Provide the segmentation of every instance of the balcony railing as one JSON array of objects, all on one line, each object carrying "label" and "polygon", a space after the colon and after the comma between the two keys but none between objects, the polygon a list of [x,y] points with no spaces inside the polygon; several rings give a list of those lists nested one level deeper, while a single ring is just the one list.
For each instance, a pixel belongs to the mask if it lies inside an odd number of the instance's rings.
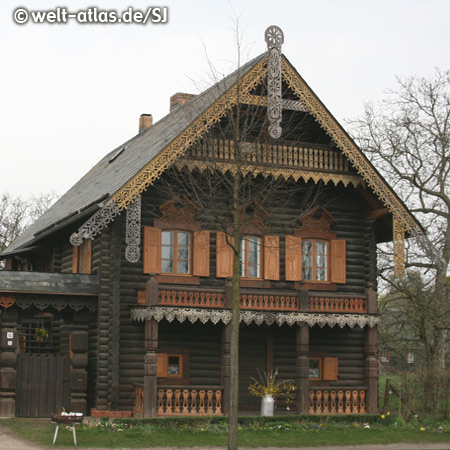
[{"label": "balcony railing", "polygon": [[322,414],[326,415],[347,414],[365,414],[366,412],[365,400],[366,396],[366,388],[343,389],[331,388],[318,388],[309,390],[309,414]]},{"label": "balcony railing", "polygon": [[[242,310],[256,310],[288,312],[295,311],[346,313],[356,314],[368,312],[368,294],[355,295],[332,293],[321,294],[315,293],[308,293],[305,307],[301,306],[300,295],[298,291],[284,292],[259,292],[242,290],[240,304]],[[225,289],[206,289],[179,287],[159,287],[157,301],[151,304],[156,305],[195,308],[227,308],[227,295]],[[146,291],[138,291],[138,305],[147,305]]]},{"label": "balcony railing", "polygon": [[[345,172],[349,172],[349,165],[348,161],[340,151],[336,150],[317,147],[318,148],[261,143],[247,142],[243,143],[240,158],[250,163],[292,167],[299,167],[307,169]],[[189,150],[189,154],[192,158],[203,159],[209,159],[212,157],[218,161],[234,161],[236,158],[236,152],[233,141],[219,139],[215,139],[193,147]]]},{"label": "balcony railing", "polygon": [[223,415],[222,402],[223,388],[219,386],[173,386],[158,388],[158,393],[157,416],[181,415],[186,416],[213,415]]}]

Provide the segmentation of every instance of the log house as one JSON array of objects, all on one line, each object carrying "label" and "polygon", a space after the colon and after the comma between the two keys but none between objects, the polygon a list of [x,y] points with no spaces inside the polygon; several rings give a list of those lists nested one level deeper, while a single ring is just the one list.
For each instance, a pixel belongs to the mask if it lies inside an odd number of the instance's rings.
[{"label": "log house", "polygon": [[[232,173],[237,163],[236,142],[217,132],[231,110],[264,118],[255,122],[265,139],[246,138],[245,174],[265,183],[272,177],[300,188],[291,198],[262,205],[258,219],[266,231],[246,234],[241,250],[240,407],[243,413],[259,410],[259,399],[249,395],[248,387],[258,368],[278,372],[278,376],[296,383],[296,399],[290,410],[299,414],[360,414],[377,412],[377,342],[376,245],[381,242],[394,241],[396,274],[403,273],[403,238],[414,228],[420,226],[407,208],[281,52],[284,36],[279,28],[270,26],[266,33],[268,50],[199,95],[177,94],[171,98],[171,112],[155,124],[150,114],[141,116],[138,134],[109,153],[0,255],[6,266],[0,273],[0,416],[47,417],[60,407],[97,416],[122,416],[219,415],[228,413],[232,254],[224,231],[203,226],[188,198],[166,198],[161,193],[175,171],[191,171],[201,177],[211,159],[220,173]],[[305,201],[304,192],[321,188],[313,204]],[[45,340],[37,341],[37,332],[43,328],[47,333]],[[280,401],[277,412],[286,409]]]}]

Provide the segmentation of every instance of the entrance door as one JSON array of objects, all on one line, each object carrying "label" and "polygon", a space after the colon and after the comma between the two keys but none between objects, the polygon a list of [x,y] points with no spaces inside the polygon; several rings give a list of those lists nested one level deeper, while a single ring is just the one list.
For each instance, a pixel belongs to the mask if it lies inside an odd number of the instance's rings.
[{"label": "entrance door", "polygon": [[262,374],[264,370],[271,370],[271,362],[273,358],[272,347],[270,344],[271,336],[266,330],[254,330],[240,329],[240,336],[239,367],[239,409],[245,411],[249,410],[254,411],[259,410],[260,406],[260,398],[250,395],[248,386],[253,383],[252,377],[258,379],[257,368]]},{"label": "entrance door", "polygon": [[44,417],[49,418],[51,413],[57,413],[62,406],[68,412],[70,407],[70,360],[69,356],[42,354],[32,354],[22,353],[17,356],[17,362],[16,366],[17,374],[16,405],[16,417]]}]

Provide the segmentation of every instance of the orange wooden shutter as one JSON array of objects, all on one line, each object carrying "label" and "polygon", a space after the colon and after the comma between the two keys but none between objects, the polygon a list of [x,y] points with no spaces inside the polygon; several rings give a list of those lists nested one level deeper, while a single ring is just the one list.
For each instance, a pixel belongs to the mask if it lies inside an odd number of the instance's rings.
[{"label": "orange wooden shutter", "polygon": [[168,363],[168,355],[164,353],[156,354],[157,358],[157,377],[167,377]]},{"label": "orange wooden shutter", "polygon": [[279,236],[264,236],[264,278],[268,280],[279,280]]},{"label": "orange wooden shutter", "polygon": [[86,274],[90,274],[91,272],[92,250],[92,239],[86,239],[83,243],[81,248],[82,256],[82,264],[80,272]]},{"label": "orange wooden shutter", "polygon": [[78,273],[79,269],[79,265],[80,247],[78,246],[73,246],[73,252],[72,269],[72,273]]},{"label": "orange wooden shutter", "polygon": [[225,233],[221,232],[216,232],[216,276],[222,278],[227,277],[231,277],[233,273],[233,249],[227,244],[226,237]]},{"label": "orange wooden shutter", "polygon": [[210,231],[201,231],[199,232],[194,232],[193,243],[193,276],[199,276],[208,277],[210,273],[209,274],[210,262]]},{"label": "orange wooden shutter", "polygon": [[143,259],[144,273],[161,273],[161,229],[156,228],[152,227],[144,227],[144,255]]},{"label": "orange wooden shutter", "polygon": [[330,267],[331,271],[331,282],[338,283],[346,283],[346,240],[331,240],[331,263]]},{"label": "orange wooden shutter", "polygon": [[327,358],[323,358],[323,380],[338,380],[338,358],[337,358],[325,357]]},{"label": "orange wooden shutter", "polygon": [[287,235],[285,238],[285,279],[288,281],[297,281],[301,280],[302,276],[302,266],[301,262],[302,252],[302,241],[300,237]]}]

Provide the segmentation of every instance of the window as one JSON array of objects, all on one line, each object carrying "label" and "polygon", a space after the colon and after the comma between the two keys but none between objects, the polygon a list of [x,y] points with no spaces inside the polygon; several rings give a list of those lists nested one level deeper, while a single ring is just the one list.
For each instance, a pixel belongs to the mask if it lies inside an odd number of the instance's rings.
[{"label": "window", "polygon": [[85,239],[80,246],[73,246],[72,273],[76,273],[89,274],[91,273],[92,245],[92,239]]},{"label": "window", "polygon": [[288,281],[295,281],[306,280],[308,289],[327,289],[327,285],[331,289],[333,283],[346,284],[346,241],[337,239],[326,239],[318,237],[287,235],[285,238],[285,279]]},{"label": "window", "polygon": [[303,240],[302,245],[302,276],[303,280],[320,281],[328,281],[328,241],[315,240]]},{"label": "window", "polygon": [[168,347],[162,351],[164,352],[157,354],[157,371],[158,383],[162,385],[174,384],[183,385],[189,383],[189,349],[180,347]]},{"label": "window", "polygon": [[312,379],[316,379],[320,380],[322,375],[322,359],[320,358],[309,358],[309,378]]},{"label": "window", "polygon": [[[170,224],[165,223],[164,229],[157,227],[144,227],[144,252],[143,269],[144,273],[151,273],[160,274],[166,278],[182,278],[186,283],[189,278],[185,275],[191,275],[191,278],[196,277],[209,276],[209,269],[210,235],[209,231],[197,231],[186,226],[184,230],[175,228],[171,229]],[[173,279],[172,282],[178,282]]]},{"label": "window", "polygon": [[334,381],[338,380],[338,358],[330,357],[309,357],[309,380],[328,381]]},{"label": "window", "polygon": [[[248,278],[255,278],[267,280],[279,280],[279,236],[268,236],[263,237],[251,236],[246,236],[241,242],[241,277]],[[227,237],[224,232],[216,232],[216,276],[220,278],[231,277],[233,273],[233,249],[227,242],[233,243],[232,235]]]},{"label": "window", "polygon": [[170,231],[162,231],[161,236],[161,273],[189,274],[191,269],[191,235],[189,232],[172,230]]},{"label": "window", "polygon": [[261,278],[261,238],[254,236],[246,236],[241,242],[241,276],[251,278]]}]

